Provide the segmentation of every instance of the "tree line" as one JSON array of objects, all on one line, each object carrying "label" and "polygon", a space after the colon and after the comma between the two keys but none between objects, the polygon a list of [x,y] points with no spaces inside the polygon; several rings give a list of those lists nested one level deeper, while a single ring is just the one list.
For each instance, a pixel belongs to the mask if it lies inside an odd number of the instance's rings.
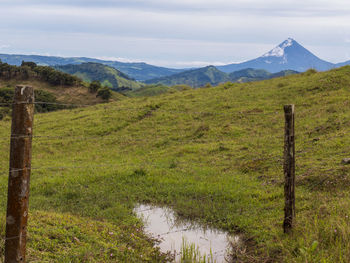
[{"label": "tree line", "polygon": [[33,62],[22,62],[21,66],[10,65],[6,63],[3,63],[0,59],[0,79],[8,80],[13,79],[27,80],[28,79],[36,79],[47,82],[52,85],[57,86],[59,85],[64,86],[77,86],[82,84],[82,80],[75,76],[65,73],[56,70],[50,67],[46,66],[39,66]]}]

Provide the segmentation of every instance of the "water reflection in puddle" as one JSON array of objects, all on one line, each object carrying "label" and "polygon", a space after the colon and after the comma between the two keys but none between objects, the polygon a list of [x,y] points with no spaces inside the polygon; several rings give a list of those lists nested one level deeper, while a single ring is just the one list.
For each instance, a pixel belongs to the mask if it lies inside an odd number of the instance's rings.
[{"label": "water reflection in puddle", "polygon": [[147,205],[138,205],[134,210],[139,218],[143,220],[145,224],[145,231],[152,236],[161,240],[159,246],[162,252],[170,251],[176,255],[176,262],[179,262],[181,249],[184,239],[189,244],[194,244],[202,256],[211,254],[216,263],[226,262],[225,257],[230,249],[230,244],[239,242],[239,238],[228,235],[227,233],[219,230],[204,228],[187,221],[182,221],[176,220],[175,214],[171,209],[151,206]]}]

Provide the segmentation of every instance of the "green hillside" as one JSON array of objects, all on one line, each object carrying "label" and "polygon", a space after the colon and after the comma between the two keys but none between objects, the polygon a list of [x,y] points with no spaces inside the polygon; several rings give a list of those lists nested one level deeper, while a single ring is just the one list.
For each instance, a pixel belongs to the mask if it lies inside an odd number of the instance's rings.
[{"label": "green hillside", "polygon": [[[69,105],[56,105],[59,104],[78,104],[91,105],[104,102],[104,100],[96,96],[98,94],[89,92],[86,84],[79,78],[66,73],[63,73],[50,67],[42,66],[38,66],[32,62],[22,62],[22,66],[14,66],[0,62],[0,103],[11,103],[14,92],[14,87],[19,84],[34,86],[35,90],[35,96],[37,101],[44,101],[52,104],[36,104],[36,112],[47,112],[70,107]],[[0,107],[0,119],[10,115],[10,106]],[[125,98],[122,95],[112,91],[112,95],[109,101],[115,101]]]},{"label": "green hillside", "polygon": [[107,86],[116,91],[124,91],[137,89],[143,86],[138,82],[131,78],[127,75],[112,67],[97,63],[89,62],[90,63],[74,64],[56,66],[55,68],[62,71],[76,76],[82,79],[87,82],[90,82],[95,80],[100,81],[102,85]]},{"label": "green hillside", "polygon": [[145,85],[141,88],[136,90],[125,92],[125,96],[126,95],[130,97],[145,97],[156,96],[167,93],[174,93],[179,91],[183,91],[187,90],[192,89],[190,86],[186,85],[176,85],[171,87],[160,84],[148,84],[146,85]]},{"label": "green hillside", "polygon": [[203,68],[191,70],[186,71],[169,76],[160,78],[153,79],[145,81],[145,83],[150,84],[161,84],[169,86],[179,85],[183,84],[188,85],[194,88],[197,88],[205,85],[208,83],[212,85],[218,85],[219,83],[223,83],[229,81],[229,78],[227,74],[218,70],[215,66],[209,66]]},{"label": "green hillside", "polygon": [[267,71],[262,69],[260,70],[248,68],[249,69],[245,69],[233,72],[229,74],[229,77],[232,82],[241,82],[239,83],[245,82],[262,80],[269,79],[271,73]]},{"label": "green hillside", "polygon": [[223,72],[219,70],[213,66],[209,66],[203,68],[191,70],[186,71],[169,76],[148,80],[144,83],[153,84],[161,84],[170,86],[177,85],[185,84],[190,86],[194,88],[202,87],[208,84],[212,85],[216,85],[230,81],[239,83],[255,81],[270,79],[272,78],[285,76],[293,74],[297,74],[298,72],[290,70],[287,70],[276,73],[271,73],[265,70],[254,69],[250,68],[237,71],[233,72],[229,74]]},{"label": "green hillside", "polygon": [[299,72],[291,70],[286,70],[275,73],[271,73],[265,70],[261,69],[262,70],[249,68],[230,73],[229,76],[231,82],[236,82],[240,83],[256,81],[271,79],[273,78],[287,76],[295,74],[298,74]]},{"label": "green hillside", "polygon": [[[350,262],[350,191],[350,165],[341,164],[342,159],[350,156],[350,66],[326,72],[307,71],[301,74],[250,83],[226,83],[217,87],[164,94],[159,96],[127,99],[113,103],[36,115],[34,131],[36,136],[33,140],[33,154],[30,203],[28,255],[31,262],[167,262],[164,256],[151,246],[156,242],[144,236],[141,223],[134,214],[133,207],[140,203],[163,205],[173,208],[180,217],[239,234],[243,243],[234,246],[233,262]],[[283,139],[284,127],[283,104],[296,104],[296,224],[293,233],[286,235],[282,232],[283,210]],[[0,234],[3,238],[6,206],[10,120],[2,120],[0,126],[0,171]],[[4,245],[0,241],[0,252]]]},{"label": "green hillside", "polygon": [[94,58],[80,57],[60,57],[50,56],[32,55],[10,54],[0,54],[0,59],[5,62],[12,65],[21,65],[22,61],[32,61],[40,65],[47,66],[52,66],[74,64],[78,64],[92,62],[106,65],[125,73],[135,79],[141,81],[164,76],[168,76],[186,70],[184,69],[175,69],[156,66],[152,65],[142,62],[123,62],[106,60],[102,60]]}]

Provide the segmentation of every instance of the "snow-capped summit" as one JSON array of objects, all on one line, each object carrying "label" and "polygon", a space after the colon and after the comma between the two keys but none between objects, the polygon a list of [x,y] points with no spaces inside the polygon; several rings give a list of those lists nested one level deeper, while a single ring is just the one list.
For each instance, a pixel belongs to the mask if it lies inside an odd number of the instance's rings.
[{"label": "snow-capped summit", "polygon": [[292,46],[294,41],[292,38],[289,38],[283,42],[278,46],[273,49],[262,56],[263,57],[268,57],[273,56],[278,57],[282,57],[284,56],[284,52],[285,48]]},{"label": "snow-capped summit", "polygon": [[333,68],[334,64],[320,59],[313,54],[302,46],[295,40],[292,38],[288,38],[280,44],[268,52],[264,54],[260,57],[249,61],[237,64],[233,64],[217,67],[221,70],[225,72],[231,72],[247,68],[264,69],[270,72],[275,73],[284,70],[293,70],[301,72],[305,71],[311,68],[319,70],[327,70]]}]

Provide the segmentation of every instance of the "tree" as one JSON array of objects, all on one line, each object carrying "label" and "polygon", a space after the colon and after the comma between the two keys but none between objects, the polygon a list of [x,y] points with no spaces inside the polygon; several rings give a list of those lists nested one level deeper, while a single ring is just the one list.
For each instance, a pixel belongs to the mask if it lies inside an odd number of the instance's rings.
[{"label": "tree", "polygon": [[101,90],[102,86],[100,82],[98,81],[92,81],[89,86],[89,92],[92,93],[96,93],[100,88]]},{"label": "tree", "polygon": [[37,64],[33,62],[28,62],[22,61],[21,67],[27,66],[33,69],[33,68],[37,67]]},{"label": "tree", "polygon": [[100,97],[104,100],[108,101],[110,98],[112,94],[110,89],[107,87],[104,87],[100,88],[97,92],[97,96],[95,97]]}]

